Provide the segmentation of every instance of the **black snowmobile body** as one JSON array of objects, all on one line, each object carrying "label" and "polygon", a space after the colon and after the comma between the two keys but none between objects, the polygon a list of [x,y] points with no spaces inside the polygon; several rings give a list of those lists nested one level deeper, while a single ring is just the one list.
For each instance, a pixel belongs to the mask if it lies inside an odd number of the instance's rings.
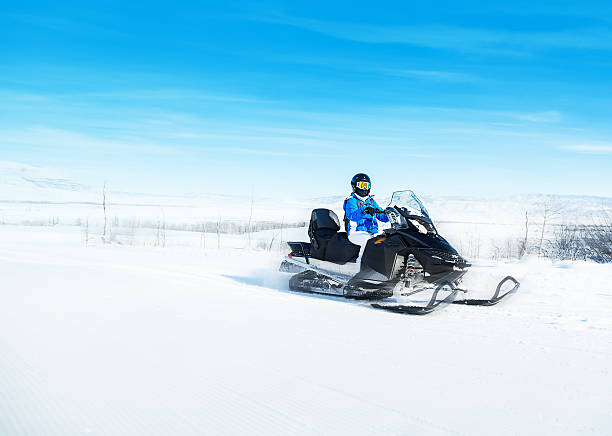
[{"label": "black snowmobile body", "polygon": [[[455,301],[459,292],[467,294],[468,290],[460,288],[460,282],[470,265],[437,231],[426,209],[412,191],[396,191],[386,209],[374,213],[385,213],[390,219],[391,227],[367,242],[360,264],[355,263],[361,248],[349,241],[346,232],[341,232],[337,215],[329,209],[313,209],[308,232],[311,242],[288,242],[292,252],[281,262],[280,270],[294,274],[289,281],[289,288],[294,291],[323,294],[355,299],[386,300],[364,303],[371,307],[398,313],[420,315],[429,313],[453,303],[471,306],[493,306],[516,292],[521,283],[509,275],[499,282],[492,297],[485,299],[473,299],[465,298]],[[411,299],[416,293],[420,296],[418,305],[402,302],[406,298]],[[423,301],[423,291],[431,291],[427,295]]]},{"label": "black snowmobile body", "polygon": [[[291,272],[300,272],[289,281],[291,290],[338,295],[350,298],[385,298],[393,295],[393,290],[400,281],[410,284],[424,283],[434,287],[439,283],[446,282],[457,285],[469,265],[445,239],[437,233],[430,219],[426,216],[411,215],[404,209],[389,207],[385,212],[395,219],[393,226],[377,236],[369,240],[364,250],[360,265],[356,268],[355,260],[359,252],[359,246],[353,244],[349,241],[345,232],[341,232],[338,217],[333,211],[326,209],[316,209],[312,211],[309,229],[310,243],[302,242],[289,242],[291,252],[281,265],[281,270]],[[420,226],[412,224],[410,220],[417,220]]]}]

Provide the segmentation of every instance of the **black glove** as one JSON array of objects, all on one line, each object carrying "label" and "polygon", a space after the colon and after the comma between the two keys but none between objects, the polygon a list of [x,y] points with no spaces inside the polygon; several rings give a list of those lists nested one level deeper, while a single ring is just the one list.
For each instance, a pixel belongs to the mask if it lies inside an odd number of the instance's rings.
[{"label": "black glove", "polygon": [[374,208],[370,206],[366,207],[364,210],[365,215],[366,214],[373,215],[375,214],[377,210]]}]

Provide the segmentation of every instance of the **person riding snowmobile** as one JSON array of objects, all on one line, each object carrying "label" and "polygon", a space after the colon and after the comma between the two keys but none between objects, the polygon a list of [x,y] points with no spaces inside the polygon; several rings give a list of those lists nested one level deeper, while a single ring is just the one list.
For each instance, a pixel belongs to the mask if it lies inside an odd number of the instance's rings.
[{"label": "person riding snowmobile", "polygon": [[384,213],[376,213],[376,210],[380,210],[379,206],[370,194],[371,184],[369,176],[363,173],[358,173],[351,179],[352,194],[345,199],[343,207],[345,214],[344,221],[349,240],[353,243],[361,247],[357,263],[363,254],[364,249],[369,239],[378,233],[378,225],[377,220],[383,222],[389,222],[389,218]]}]

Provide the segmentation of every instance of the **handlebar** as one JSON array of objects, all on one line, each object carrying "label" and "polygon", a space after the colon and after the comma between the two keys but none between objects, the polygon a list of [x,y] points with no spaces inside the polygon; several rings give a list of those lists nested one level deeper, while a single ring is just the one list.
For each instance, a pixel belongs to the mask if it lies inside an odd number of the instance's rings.
[{"label": "handlebar", "polygon": [[372,208],[370,207],[366,207],[368,208],[364,209],[364,212],[369,209],[371,209],[371,211],[370,211],[372,215],[379,214],[385,214],[387,213],[385,210]]}]

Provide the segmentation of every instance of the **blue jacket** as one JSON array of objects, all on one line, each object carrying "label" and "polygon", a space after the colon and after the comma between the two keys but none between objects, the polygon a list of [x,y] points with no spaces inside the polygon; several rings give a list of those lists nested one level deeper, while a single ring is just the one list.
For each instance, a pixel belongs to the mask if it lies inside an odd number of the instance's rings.
[{"label": "blue jacket", "polygon": [[374,216],[364,213],[364,209],[369,206],[379,210],[380,208],[371,195],[364,201],[353,193],[345,199],[344,206],[345,215],[348,220],[347,233],[350,234],[351,230],[364,231],[374,234],[378,232],[378,228],[377,219],[383,222],[388,222],[389,220],[385,214],[377,214]]}]

